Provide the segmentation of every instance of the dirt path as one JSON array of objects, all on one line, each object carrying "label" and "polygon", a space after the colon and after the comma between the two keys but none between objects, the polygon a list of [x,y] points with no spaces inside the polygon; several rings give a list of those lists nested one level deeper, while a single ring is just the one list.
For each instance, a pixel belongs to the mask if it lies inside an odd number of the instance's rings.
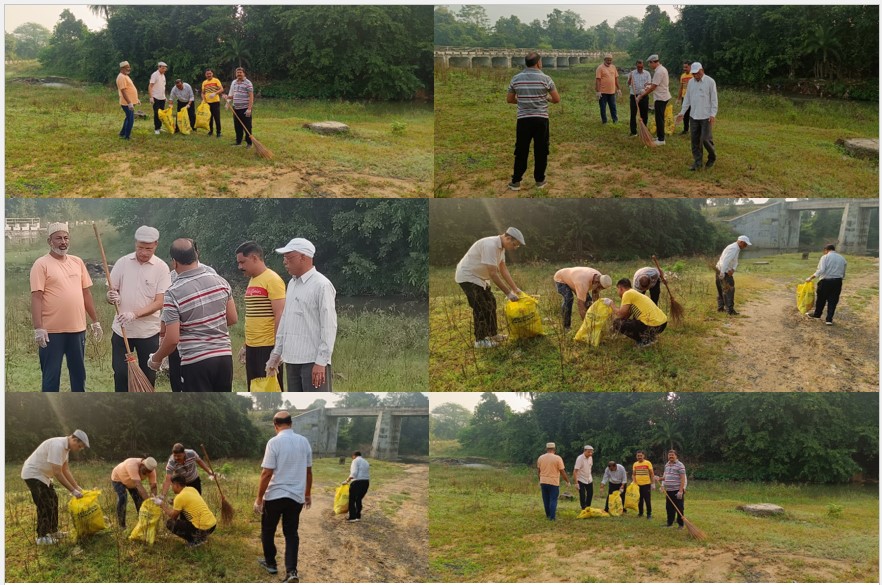
[{"label": "dirt path", "polygon": [[798,313],[795,304],[795,293],[792,281],[765,279],[763,289],[750,301],[739,305],[736,280],[736,308],[742,315],[724,323],[722,332],[728,340],[728,363],[726,380],[720,383],[718,390],[758,391],[879,391],[879,323],[878,298],[859,297],[857,292],[878,283],[878,271],[846,279],[832,327]]}]

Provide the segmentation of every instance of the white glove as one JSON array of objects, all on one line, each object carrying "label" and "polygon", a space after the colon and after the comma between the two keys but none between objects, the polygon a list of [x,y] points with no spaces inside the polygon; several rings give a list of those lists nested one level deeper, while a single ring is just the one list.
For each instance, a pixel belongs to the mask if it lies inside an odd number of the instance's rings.
[{"label": "white glove", "polygon": [[247,117],[251,117],[252,113],[252,111],[250,108],[245,111],[245,116]]},{"label": "white glove", "polygon": [[34,330],[34,338],[36,342],[40,348],[46,348],[49,342],[49,335],[46,329],[39,328]]},{"label": "white glove", "polygon": [[130,323],[136,320],[137,318],[134,312],[124,312],[117,315],[116,319],[120,326],[124,327]]},{"label": "white glove", "polygon": [[513,290],[506,295],[510,301],[515,302],[519,300],[519,297]]},{"label": "white glove", "polygon": [[622,94],[621,90],[619,89],[617,90],[616,91],[616,96],[620,98],[621,98]]},{"label": "white glove", "polygon": [[90,329],[93,336],[96,342],[100,342],[103,337],[103,330],[101,326],[100,322],[95,322],[90,325]]},{"label": "white glove", "polygon": [[155,497],[151,498],[154,504],[159,505],[160,505],[163,503],[163,499],[160,497]]},{"label": "white glove", "polygon": [[78,489],[74,489],[71,493],[71,495],[75,498],[79,499],[83,497],[83,493]]},{"label": "white glove", "polygon": [[147,364],[150,369],[154,371],[159,371],[162,365],[161,363],[158,364],[154,362],[153,357],[156,353],[151,353],[148,357],[148,362]]},{"label": "white glove", "polygon": [[154,98],[151,96],[149,100],[152,105],[154,102]]},{"label": "white glove", "polygon": [[602,97],[602,93],[598,91],[597,93],[596,91],[596,99],[600,100]]},{"label": "white glove", "polygon": [[120,301],[120,295],[118,291],[112,289],[108,289],[106,296],[108,303],[114,304],[118,304]]},{"label": "white glove", "polygon": [[612,299],[608,298],[603,298],[602,301],[605,305],[611,308],[614,306],[614,303]]},{"label": "white glove", "polygon": [[240,364],[245,364],[246,362],[246,350],[244,345],[239,351],[238,354],[238,360]]},{"label": "white glove", "polygon": [[279,367],[282,362],[281,354],[271,353],[270,357],[266,364],[265,369],[268,378],[269,377],[277,376]]},{"label": "white glove", "polygon": [[261,502],[259,503],[256,499],[253,505],[253,509],[256,514],[261,515],[263,511],[263,503]]}]

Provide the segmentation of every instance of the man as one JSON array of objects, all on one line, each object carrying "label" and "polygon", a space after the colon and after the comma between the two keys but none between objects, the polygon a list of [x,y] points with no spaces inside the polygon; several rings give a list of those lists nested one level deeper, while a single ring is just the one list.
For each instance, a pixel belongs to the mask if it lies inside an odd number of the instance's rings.
[{"label": "man", "polygon": [[639,490],[638,517],[642,517],[644,512],[644,503],[645,505],[647,521],[652,518],[651,491],[655,486],[655,478],[651,462],[645,459],[645,454],[641,449],[636,452],[636,460],[632,466],[632,470],[631,481],[637,485]]},{"label": "man", "polygon": [[350,474],[344,484],[349,483],[350,486],[348,511],[349,515],[348,522],[360,522],[363,507],[362,502],[369,488],[369,464],[362,456],[361,451],[355,451],[352,455],[352,462],[350,468]]},{"label": "man", "polygon": [[617,291],[621,298],[621,306],[617,309],[612,304],[614,319],[613,328],[636,342],[638,348],[644,348],[657,343],[657,336],[666,329],[667,317],[651,299],[631,288],[631,283],[626,277],[617,282]]},{"label": "man", "polygon": [[124,113],[124,121],[119,135],[121,139],[129,140],[134,122],[134,106],[140,103],[136,88],[129,75],[131,68],[128,61],[122,61],[119,65],[119,73],[116,80],[119,98],[119,103]]},{"label": "man", "polygon": [[555,521],[557,505],[559,495],[560,475],[562,474],[569,488],[571,483],[562,458],[555,453],[556,449],[555,443],[550,442],[546,444],[546,453],[540,456],[537,461],[537,470],[546,518],[551,521]]},{"label": "man", "polygon": [[137,353],[140,368],[145,374],[151,385],[155,386],[156,373],[147,366],[148,356],[159,348],[160,315],[164,294],[171,284],[166,264],[154,255],[159,241],[159,230],[149,226],[140,226],[135,233],[135,252],[122,257],[114,265],[110,274],[110,287],[106,295],[107,302],[118,306],[118,316],[112,324],[112,366],[114,374],[115,392],[128,392],[128,373],[125,344],[122,335],[124,327],[131,351]]},{"label": "man", "polygon": [[[274,346],[277,332],[285,307],[286,290],[284,281],[277,273],[266,267],[263,250],[255,241],[248,241],[241,244],[236,251],[238,269],[250,278],[245,294],[245,343],[239,352],[239,362],[246,364],[246,388],[250,392],[251,380],[266,377],[265,367]],[[282,371],[277,374],[280,387],[284,389]]]},{"label": "man", "polygon": [[[667,493],[666,503],[667,521],[667,527],[672,527],[675,519],[681,530],[684,525],[683,516],[685,507],[686,472],[684,464],[678,460],[676,451],[672,449],[668,453],[668,461],[665,466],[663,478],[659,485],[659,490],[664,489]],[[656,476],[656,482],[660,479]]]},{"label": "man", "polygon": [[660,295],[661,283],[666,281],[663,274],[656,267],[642,267],[635,272],[632,284],[634,289],[641,294],[646,294],[648,292],[653,303],[657,305]]},{"label": "man", "polygon": [[522,178],[527,169],[531,141],[534,149],[534,179],[536,189],[545,189],[547,185],[545,175],[550,145],[548,102],[560,103],[560,96],[552,79],[541,71],[542,64],[540,55],[533,50],[525,56],[525,69],[512,78],[507,94],[506,101],[510,104],[517,104],[517,120],[514,170],[508,189],[512,191],[519,191]]},{"label": "man", "polygon": [[143,502],[149,496],[142,484],[145,478],[149,481],[150,489],[150,496],[157,496],[156,460],[152,457],[142,458],[135,457],[126,459],[120,463],[112,470],[111,477],[112,486],[118,497],[116,511],[120,529],[126,529],[126,510],[128,494],[131,494],[137,515]]},{"label": "man", "polygon": [[593,463],[593,447],[589,445],[584,445],[583,453],[578,456],[573,469],[573,480],[577,482],[579,490],[580,504],[580,508],[583,509],[590,506],[593,498],[593,477],[592,473]]},{"label": "man", "polygon": [[336,289],[329,280],[314,268],[315,245],[303,238],[294,238],[284,247],[275,250],[283,256],[283,264],[292,278],[288,285],[284,308],[275,339],[275,345],[265,366],[266,377],[279,375],[278,368],[283,362],[286,366],[288,392],[322,391],[332,392],[332,373],[331,360],[337,333],[337,318],[335,306]]},{"label": "man", "polygon": [[252,112],[254,97],[254,89],[251,81],[246,78],[244,69],[240,66],[236,71],[236,79],[231,83],[229,94],[222,95],[226,100],[231,101],[234,114],[234,127],[236,135],[236,141],[234,146],[240,146],[244,136],[247,148],[252,147]]},{"label": "man", "polygon": [[[685,60],[682,65],[682,72],[680,76],[680,83],[678,97],[678,104],[682,104],[686,93],[689,81],[693,78],[693,73],[691,70],[691,63]],[[681,134],[684,135],[689,132],[689,126],[690,110],[687,109],[683,118],[684,128]]]},{"label": "man", "polygon": [[702,169],[703,149],[707,150],[708,156],[705,168],[709,169],[713,167],[716,159],[716,155],[712,132],[718,108],[717,90],[715,81],[709,76],[705,75],[701,63],[696,62],[690,67],[694,77],[689,84],[680,112],[677,117],[678,122],[686,116],[691,116],[691,141],[693,161],[690,171],[696,171]]},{"label": "man", "polygon": [[524,236],[519,229],[510,226],[502,235],[482,238],[473,244],[456,266],[455,280],[463,290],[473,311],[473,324],[476,348],[487,348],[494,347],[506,337],[498,334],[496,307],[496,301],[490,286],[490,280],[512,301],[517,301],[521,291],[514,282],[505,264],[505,250],[513,251],[525,244]]},{"label": "man", "polygon": [[647,60],[653,70],[653,74],[651,83],[645,87],[636,99],[638,101],[650,93],[654,93],[654,105],[657,139],[654,144],[657,146],[665,145],[665,113],[668,101],[672,98],[669,89],[669,75],[667,69],[659,63],[659,56],[653,53]]},{"label": "man", "polygon": [[635,66],[637,68],[629,73],[628,79],[630,106],[630,137],[638,136],[637,127],[637,116],[638,112],[645,126],[648,122],[648,111],[649,101],[648,96],[644,95],[638,99],[638,96],[642,94],[645,87],[651,83],[652,76],[649,72],[644,70],[644,64],[643,60],[637,60]]},{"label": "man", "polygon": [[153,109],[155,134],[159,135],[161,131],[162,125],[158,112],[165,109],[166,97],[165,91],[166,89],[166,82],[165,73],[168,67],[164,62],[160,61],[157,66],[157,70],[152,73],[148,87],[148,93]]},{"label": "man", "polygon": [[847,262],[844,257],[837,253],[833,244],[829,244],[824,247],[823,255],[819,261],[816,272],[805,280],[809,282],[817,277],[818,281],[814,312],[810,311],[805,315],[816,319],[820,318],[825,306],[827,306],[826,325],[833,326],[833,319],[840,295],[843,281],[845,277]]},{"label": "man", "polygon": [[90,289],[93,283],[81,258],[69,254],[70,234],[66,223],[55,222],[49,224],[47,243],[50,249],[49,253],[37,259],[30,270],[31,312],[35,343],[37,343],[42,375],[42,392],[59,392],[62,360],[66,358],[72,392],[85,392],[86,371],[85,367],[86,313],[92,321],[90,332],[96,342],[101,340],[103,334]]},{"label": "man", "polygon": [[[172,89],[169,97],[171,101],[177,105],[177,111],[179,114],[182,110],[186,109],[192,132],[196,132],[195,121],[196,123],[196,113],[193,104],[195,97],[193,90],[190,84],[185,83],[180,79],[176,79],[175,85]],[[177,118],[175,118],[175,133],[179,133]]]},{"label": "man", "polygon": [[36,545],[48,545],[55,544],[66,535],[58,531],[58,499],[51,480],[56,479],[69,491],[72,497],[83,498],[83,491],[70,472],[68,460],[70,451],[77,452],[89,447],[89,439],[84,431],[77,429],[69,436],[51,438],[43,441],[24,463],[20,476],[25,481],[37,510],[36,521]]},{"label": "man", "polygon": [[580,317],[584,319],[588,309],[594,300],[599,299],[600,291],[610,287],[612,283],[611,276],[602,274],[598,270],[588,267],[572,267],[558,270],[553,277],[557,290],[562,297],[561,313],[564,329],[570,329],[574,293],[576,299]]},{"label": "man", "polygon": [[625,500],[625,485],[627,482],[627,473],[624,467],[614,461],[610,460],[605,470],[602,478],[600,491],[603,492],[604,488],[608,486],[608,495],[605,506],[604,511],[609,512],[609,504],[608,497],[613,496],[617,491],[621,499],[623,508]]},{"label": "man", "polygon": [[166,502],[157,497],[153,501],[159,505],[168,518],[166,526],[172,533],[184,539],[189,547],[194,548],[200,546],[206,542],[209,535],[215,531],[218,522],[199,492],[195,488],[187,486],[185,479],[181,476],[174,476],[171,481],[172,489],[175,495],[171,508]]},{"label": "man", "polygon": [[291,415],[286,411],[280,411],[273,417],[273,424],[276,435],[267,442],[254,510],[261,515],[261,538],[264,557],[258,560],[258,564],[271,574],[277,574],[275,534],[280,518],[286,546],[285,555],[286,577],[283,582],[292,583],[299,582],[298,568],[299,540],[298,531],[300,514],[303,508],[309,509],[311,505],[312,471],[312,452],[308,439],[293,432]]},{"label": "man", "polygon": [[604,57],[603,63],[597,67],[595,74],[595,90],[597,99],[599,103],[602,124],[607,124],[606,107],[608,103],[610,112],[613,124],[618,122],[617,114],[616,97],[621,95],[619,84],[617,67],[613,65],[613,57],[611,53],[607,53]]},{"label": "man", "polygon": [[171,484],[172,480],[176,475],[183,479],[185,487],[192,487],[201,495],[201,480],[198,472],[197,465],[205,471],[210,479],[215,478],[210,469],[194,450],[186,449],[180,442],[173,445],[172,453],[168,460],[166,467],[166,476],[160,492],[164,498]]},{"label": "man", "polygon": [[224,93],[222,83],[214,75],[212,69],[205,69],[205,79],[202,83],[202,100],[209,105],[211,116],[208,135],[212,136],[216,130],[216,137],[221,138],[220,95]]},{"label": "man", "polygon": [[726,312],[730,315],[738,315],[734,308],[734,300],[735,290],[734,273],[737,267],[740,251],[752,244],[747,236],[741,234],[736,241],[725,248],[715,266],[718,312]]},{"label": "man", "polygon": [[214,272],[199,264],[195,244],[191,239],[183,238],[174,241],[170,250],[177,276],[165,294],[161,318],[165,326],[165,335],[156,353],[151,356],[148,366],[157,372],[163,360],[177,348],[180,354],[183,390],[191,392],[228,392],[232,390],[233,369],[231,344],[228,327],[237,323],[237,313],[229,283]]}]

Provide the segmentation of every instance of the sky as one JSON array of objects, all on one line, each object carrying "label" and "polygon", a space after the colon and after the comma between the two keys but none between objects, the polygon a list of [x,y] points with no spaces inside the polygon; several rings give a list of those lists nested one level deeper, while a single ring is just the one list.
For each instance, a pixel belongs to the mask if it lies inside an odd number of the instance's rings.
[{"label": "sky", "polygon": [[[617,21],[626,16],[633,16],[642,21],[645,14],[646,4],[597,4],[547,5],[540,3],[531,3],[522,5],[504,4],[483,4],[492,26],[501,17],[516,15],[522,22],[529,23],[536,19],[544,21],[555,8],[562,11],[571,10],[579,14],[584,20],[587,27],[592,27],[606,20],[610,26],[614,26]],[[677,20],[679,14],[674,5],[658,5],[662,11],[666,11],[672,20]],[[461,5],[446,4],[451,10],[458,11]]]},{"label": "sky", "polygon": [[89,29],[94,31],[104,28],[105,21],[91,13],[86,5],[8,5],[4,9],[4,31],[10,33],[20,25],[30,21],[40,24],[52,31],[57,23],[60,15],[65,8],[71,10],[75,17],[83,21]]},{"label": "sky", "polygon": [[[324,399],[327,403],[327,407],[334,406],[342,397],[334,393],[320,392],[292,393],[285,392],[283,394],[283,401],[287,401],[293,404],[294,408],[299,409],[304,409],[318,399]],[[373,394],[381,398],[385,397],[389,393],[381,392],[373,392]]]},{"label": "sky", "polygon": [[[472,412],[481,400],[481,392],[449,392],[437,393],[429,393],[430,405],[430,410],[445,403],[454,403],[463,406]],[[526,396],[522,397],[518,396],[517,393],[507,392],[494,393],[500,400],[504,400],[515,412],[523,412],[529,409],[531,405],[529,400]]]}]

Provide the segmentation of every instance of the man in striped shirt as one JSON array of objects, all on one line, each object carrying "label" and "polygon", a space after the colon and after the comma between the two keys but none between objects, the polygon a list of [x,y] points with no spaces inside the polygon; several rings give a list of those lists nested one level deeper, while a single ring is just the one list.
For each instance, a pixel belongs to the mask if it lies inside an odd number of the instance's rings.
[{"label": "man in striped shirt", "polygon": [[667,526],[671,527],[675,519],[681,529],[684,525],[683,516],[685,507],[686,472],[684,464],[678,460],[677,452],[673,449],[668,452],[668,461],[665,466],[663,478],[655,477],[656,481],[662,480],[659,487],[667,492],[666,504],[667,520]]},{"label": "man in striped shirt", "polygon": [[549,128],[548,102],[559,103],[560,97],[553,80],[541,71],[541,56],[534,51],[527,54],[525,58],[525,70],[514,76],[508,89],[507,103],[518,105],[514,170],[508,188],[513,191],[519,191],[522,178],[527,169],[530,143],[534,143],[534,176],[536,189],[544,189],[547,185],[545,178],[550,141]]},{"label": "man in striped shirt", "polygon": [[246,78],[244,69],[240,66],[236,71],[236,78],[231,84],[229,93],[222,96],[232,103],[234,114],[234,127],[236,135],[236,141],[234,146],[240,146],[244,136],[246,143],[246,148],[250,148],[252,144],[251,134],[252,130],[252,112],[254,97],[254,89],[251,81]]},{"label": "man in striped shirt", "polygon": [[177,347],[180,353],[183,390],[191,392],[231,391],[233,371],[231,343],[227,326],[237,323],[237,313],[229,282],[199,264],[195,244],[190,238],[180,238],[173,242],[170,252],[177,277],[165,294],[161,318],[166,328],[163,341],[156,353],[151,356],[147,366],[154,370],[158,370],[163,359]]},{"label": "man in striped shirt", "polygon": [[201,486],[201,479],[198,472],[197,465],[203,469],[208,475],[209,479],[213,479],[214,477],[210,469],[194,450],[187,449],[180,443],[175,443],[173,447],[172,453],[167,462],[166,469],[166,476],[160,492],[161,496],[165,498],[174,476],[180,476],[184,479],[185,487],[192,487],[200,494],[202,493]]}]

